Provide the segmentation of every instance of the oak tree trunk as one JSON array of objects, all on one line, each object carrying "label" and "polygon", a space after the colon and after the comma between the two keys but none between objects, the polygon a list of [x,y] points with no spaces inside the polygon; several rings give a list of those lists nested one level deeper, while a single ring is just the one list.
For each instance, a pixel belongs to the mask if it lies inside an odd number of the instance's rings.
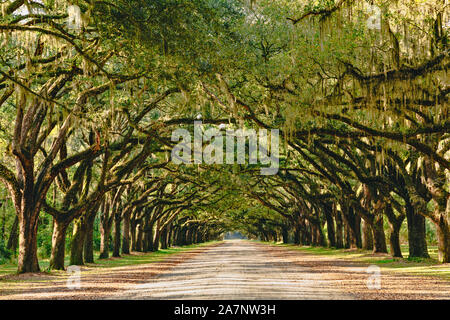
[{"label": "oak tree trunk", "polygon": [[295,228],[294,235],[294,244],[299,245],[301,244],[301,235],[300,226],[297,225]]},{"label": "oak tree trunk", "polygon": [[355,214],[354,208],[351,206],[347,208],[346,212],[344,215],[344,222],[347,230],[346,241],[346,247],[351,248],[361,248],[361,242],[360,221],[361,221],[360,217]]},{"label": "oak tree trunk", "polygon": [[110,228],[111,226],[107,223],[106,222],[102,222],[101,224],[100,222],[100,253],[99,258],[102,259],[107,259],[109,256],[109,248]]},{"label": "oak tree trunk", "polygon": [[403,257],[401,252],[400,239],[400,234],[399,236],[400,230],[400,226],[396,225],[391,225],[390,239],[390,243],[391,255],[394,257]]},{"label": "oak tree trunk", "polygon": [[37,237],[38,217],[39,209],[35,208],[31,208],[25,204],[25,209],[19,212],[19,244],[18,267],[18,273],[39,272],[40,268],[38,263],[37,252]]},{"label": "oak tree trunk", "polygon": [[167,249],[168,247],[168,227],[165,227],[161,232],[161,249]]},{"label": "oak tree trunk", "polygon": [[136,236],[136,232],[137,224],[136,219],[135,221],[134,219],[130,221],[130,243],[131,251],[137,251],[136,248],[136,240],[137,240]]},{"label": "oak tree trunk", "polygon": [[289,242],[289,238],[288,227],[285,225],[283,225],[282,228],[282,240],[284,244],[287,244]]},{"label": "oak tree trunk", "polygon": [[157,251],[159,250],[160,240],[160,231],[158,227],[157,226],[153,241],[153,245],[152,249],[154,249],[151,251]]},{"label": "oak tree trunk", "polygon": [[329,247],[336,247],[336,238],[335,231],[334,222],[332,214],[332,206],[329,204],[325,204],[324,207],[324,211],[326,219],[327,225],[327,229],[328,241]]},{"label": "oak tree trunk", "polygon": [[346,248],[347,249],[351,247],[351,238],[350,229],[347,223],[344,223],[344,248]]},{"label": "oak tree trunk", "polygon": [[378,215],[378,216],[374,218],[374,222],[372,226],[373,236],[374,247],[373,250],[374,253],[387,253],[386,239],[383,226],[383,217],[382,215]]},{"label": "oak tree trunk", "polygon": [[363,220],[362,221],[362,248],[366,250],[373,250],[373,240],[372,229],[370,225],[370,224]]},{"label": "oak tree trunk", "polygon": [[450,227],[449,222],[444,214],[440,214],[439,221],[437,225],[438,250],[438,258],[439,262],[444,263],[450,263]]},{"label": "oak tree trunk", "polygon": [[141,252],[143,251],[143,237],[144,233],[143,230],[142,225],[143,224],[139,223],[136,228],[137,235],[136,238],[136,251]]},{"label": "oak tree trunk", "polygon": [[130,252],[130,218],[128,214],[123,217],[123,227],[122,246],[122,253],[125,254],[129,254]]},{"label": "oak tree trunk", "polygon": [[410,201],[406,201],[405,209],[407,222],[408,232],[409,257],[414,257],[429,258],[426,239],[426,232],[425,217],[417,213],[416,209],[411,205]]},{"label": "oak tree trunk", "polygon": [[145,252],[149,252],[154,251],[153,248],[153,241],[154,237],[153,224],[152,225],[147,227],[144,234],[144,250]]},{"label": "oak tree trunk", "polygon": [[53,270],[64,270],[65,248],[66,231],[68,226],[67,222],[63,220],[54,219],[53,227],[52,240],[52,245],[50,261],[49,268]]},{"label": "oak tree trunk", "polygon": [[169,225],[168,229],[167,244],[168,247],[171,247],[173,243],[174,227],[173,229],[172,225]]},{"label": "oak tree trunk", "polygon": [[17,215],[16,215],[12,226],[7,245],[7,249],[11,251],[15,256],[18,243],[18,230],[19,220]]},{"label": "oak tree trunk", "polygon": [[73,234],[71,245],[70,265],[84,265],[83,251],[84,249],[84,242],[86,235],[86,225],[83,217],[79,218],[74,221]]},{"label": "oak tree trunk", "polygon": [[121,218],[119,214],[116,214],[114,220],[114,244],[112,257],[120,257],[121,236]]},{"label": "oak tree trunk", "polygon": [[342,248],[344,247],[343,234],[344,231],[341,214],[340,211],[335,211],[336,213],[335,217],[336,223],[336,248]]},{"label": "oak tree trunk", "polygon": [[94,238],[94,226],[96,215],[96,209],[95,212],[93,212],[87,217],[86,222],[86,232],[84,246],[84,259],[86,263],[94,263],[94,246],[93,242]]},{"label": "oak tree trunk", "polygon": [[402,214],[398,216],[395,215],[392,207],[389,203],[385,209],[385,213],[389,223],[390,229],[390,238],[389,238],[391,253],[393,257],[403,257],[401,252],[400,239],[400,229],[405,218],[406,217]]}]

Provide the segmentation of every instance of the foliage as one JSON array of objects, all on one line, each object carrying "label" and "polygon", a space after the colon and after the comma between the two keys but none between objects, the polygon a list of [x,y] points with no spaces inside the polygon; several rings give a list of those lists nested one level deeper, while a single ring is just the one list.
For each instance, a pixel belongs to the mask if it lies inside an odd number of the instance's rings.
[{"label": "foliage", "polygon": [[[412,248],[419,248],[418,256],[428,256],[425,244],[438,243],[441,262],[450,260],[450,220],[449,213],[450,149],[448,95],[448,13],[442,1],[317,1],[269,0],[250,1],[226,0],[64,1],[60,0],[40,2],[15,0],[3,2],[0,24],[0,162],[1,187],[11,201],[4,222],[13,237],[15,215],[28,230],[21,229],[20,236],[29,240],[18,256],[18,272],[39,271],[37,258],[50,257],[50,268],[63,269],[65,252],[70,250],[70,264],[83,264],[95,248],[102,256],[126,254],[131,250],[151,251],[170,244],[183,245],[219,238],[226,231],[239,231],[251,237],[272,241],[293,241],[299,244],[361,248],[361,220],[369,227],[375,252],[387,252],[387,240],[391,242],[393,255],[401,255],[400,240],[407,240]],[[194,130],[193,122],[201,113],[204,129],[224,126],[231,129],[280,129],[282,140],[278,173],[273,176],[258,175],[260,164],[175,164],[169,161],[172,149],[171,132],[176,129]],[[405,228],[416,223],[418,228]]]},{"label": "foliage", "polygon": [[2,264],[8,262],[11,257],[12,253],[6,247],[6,245],[3,239],[0,239],[0,264]]}]

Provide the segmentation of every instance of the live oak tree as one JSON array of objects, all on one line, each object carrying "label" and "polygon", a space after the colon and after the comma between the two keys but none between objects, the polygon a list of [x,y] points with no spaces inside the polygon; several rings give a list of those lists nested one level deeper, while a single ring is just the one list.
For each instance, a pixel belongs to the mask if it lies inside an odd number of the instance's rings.
[{"label": "live oak tree", "polygon": [[[246,27],[248,49],[253,55],[246,53],[238,68],[227,74],[223,73],[215,86],[213,97],[237,117],[250,120],[257,126],[268,128],[283,126],[287,144],[307,159],[311,151],[324,159],[320,169],[316,164],[315,170],[324,175],[329,171],[339,172],[350,169],[357,180],[373,180],[382,170],[375,169],[384,164],[388,148],[404,161],[408,161],[407,154],[417,152],[421,159],[421,183],[406,176],[406,188],[413,198],[422,198],[424,203],[414,214],[420,214],[432,221],[438,230],[440,261],[448,262],[448,132],[449,128],[447,99],[448,87],[446,80],[448,62],[447,29],[442,22],[446,14],[442,0],[418,4],[414,1],[391,3],[375,2],[381,12],[374,26],[367,21],[370,16],[366,1],[339,1],[326,3],[302,2],[285,9],[279,4],[290,1],[271,3],[260,1],[253,13],[255,19]],[[382,223],[383,213],[376,213],[376,209],[386,212],[396,230],[403,214],[395,218],[391,213],[393,200],[380,193],[387,192],[382,185],[366,192],[365,207],[357,204],[355,184],[348,184],[347,178],[330,177],[342,192],[341,210],[353,212],[379,231],[375,250],[386,251]],[[361,138],[370,138],[372,142],[387,144],[375,156],[375,162],[368,174],[361,175],[361,162],[349,168],[351,154],[338,154],[340,158],[312,149],[314,136],[330,139],[330,144]],[[413,214],[409,208],[410,222],[414,221]],[[423,249],[418,255],[427,256]],[[232,98],[227,107],[227,96]],[[375,200],[372,207],[369,202]],[[423,226],[423,220],[417,223]],[[403,166],[396,161],[396,166]]]},{"label": "live oak tree", "polygon": [[[37,241],[39,217],[50,215],[54,220],[50,261],[51,269],[64,269],[66,232],[71,231],[70,264],[93,263],[94,224],[100,224],[100,258],[108,258],[111,245],[113,256],[211,240],[230,230],[238,230],[255,239],[365,249],[386,253],[389,245],[392,256],[401,257],[400,232],[406,221],[410,257],[428,257],[425,223],[431,222],[436,227],[440,262],[450,262],[450,128],[448,102],[448,8],[443,0],[389,2],[357,0],[316,1],[309,0],[245,1],[222,0],[132,1],[2,1],[0,31],[0,146],[4,152],[0,160],[0,178],[16,213],[7,220],[11,228],[10,249],[19,235],[18,272],[38,272]],[[259,176],[260,165],[174,165],[170,160],[172,130],[180,128],[193,132],[193,121],[201,114],[204,128],[224,126],[234,129],[281,129],[280,168],[275,176]]]}]

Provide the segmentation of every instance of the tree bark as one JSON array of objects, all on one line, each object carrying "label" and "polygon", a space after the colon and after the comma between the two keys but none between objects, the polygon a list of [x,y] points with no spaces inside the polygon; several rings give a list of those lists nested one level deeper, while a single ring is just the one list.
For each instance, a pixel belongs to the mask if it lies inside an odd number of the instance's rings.
[{"label": "tree bark", "polygon": [[64,270],[65,248],[66,231],[68,226],[68,223],[62,219],[60,220],[54,219],[53,225],[52,242],[52,247],[49,268],[52,270]]},{"label": "tree bark", "polygon": [[111,228],[110,203],[109,198],[103,200],[101,212],[100,217],[100,250],[99,259],[105,259],[109,257],[109,241]]},{"label": "tree bark", "polygon": [[146,225],[144,236],[145,240],[144,243],[146,247],[145,246],[145,250],[146,252],[150,252],[154,251],[154,221],[149,221],[147,227]]},{"label": "tree bark", "polygon": [[310,231],[310,225],[303,218],[299,220],[299,222],[301,233],[301,239],[300,241],[302,245],[310,245],[312,241],[312,235]]},{"label": "tree bark", "polygon": [[19,212],[19,245],[18,268],[18,273],[36,272],[40,271],[37,255],[37,238],[38,216],[38,212],[41,210],[37,208],[30,208],[31,206],[25,204],[25,209]]},{"label": "tree bark", "polygon": [[342,248],[344,247],[343,234],[344,230],[342,220],[341,212],[336,210],[335,212],[336,228],[336,248]]},{"label": "tree bark", "polygon": [[316,226],[312,224],[311,225],[312,242],[311,244],[314,246],[318,246],[319,244],[318,235],[318,231]]},{"label": "tree bark", "polygon": [[300,227],[298,224],[295,228],[294,237],[294,244],[299,245],[301,244],[301,234]]},{"label": "tree bark", "polygon": [[136,251],[137,246],[136,242],[137,240],[136,236],[137,236],[136,232],[137,224],[136,220],[132,219],[131,221],[130,219],[130,243],[131,251]]},{"label": "tree bark", "polygon": [[86,232],[84,246],[84,259],[86,263],[94,263],[94,243],[93,245],[94,237],[94,226],[97,210],[99,208],[96,208],[95,211],[91,212],[87,218],[86,221]]},{"label": "tree bark", "polygon": [[400,239],[399,233],[400,229],[400,226],[392,225],[391,224],[390,243],[391,253],[393,257],[403,257],[401,252]]},{"label": "tree bark", "polygon": [[173,227],[171,223],[168,227],[167,245],[169,247],[171,247],[173,243],[174,228]]},{"label": "tree bark", "polygon": [[431,213],[430,217],[436,226],[437,230],[438,246],[438,260],[443,263],[450,263],[450,197],[449,193],[445,191],[442,178],[445,172],[441,169],[440,174],[436,169],[433,159],[425,157],[423,166],[424,166],[425,175],[422,179],[431,195],[436,207],[434,213]]},{"label": "tree bark", "polygon": [[309,222],[305,221],[304,224],[305,228],[304,229],[302,242],[306,245],[311,245],[313,240],[312,237],[312,230],[311,225]]},{"label": "tree bark", "polygon": [[386,217],[388,218],[390,229],[390,240],[389,238],[391,253],[394,257],[403,257],[401,252],[400,239],[400,229],[405,217],[402,213],[399,217],[395,216],[392,206],[388,203],[385,210]]},{"label": "tree bark", "polygon": [[[194,244],[196,232],[197,232],[197,228],[199,227],[196,226],[194,226],[190,228],[189,237],[189,245]],[[270,235],[270,232],[269,233]]]},{"label": "tree bark", "polygon": [[325,238],[323,233],[322,228],[320,221],[318,222],[311,223],[311,230],[313,237],[313,242],[312,240],[313,245],[318,246],[326,246],[326,243]]},{"label": "tree bark", "polygon": [[[439,262],[444,263],[450,263],[450,226],[448,220],[444,214],[440,214],[439,221],[437,225],[438,250],[438,258]],[[450,202],[450,196],[448,201]]]},{"label": "tree bark", "polygon": [[374,247],[373,250],[374,253],[387,253],[386,239],[384,231],[383,222],[383,217],[381,214],[374,218],[374,222],[372,226],[373,236]]},{"label": "tree bark", "polygon": [[[186,234],[186,245],[191,245],[192,243],[192,238],[193,228],[191,227],[187,227]],[[265,241],[269,241],[269,239],[268,235],[266,231],[264,231],[265,235]]]},{"label": "tree bark", "polygon": [[198,230],[197,234],[197,238],[196,243],[203,243],[204,241],[204,237],[205,231],[202,227],[202,229]]},{"label": "tree bark", "polygon": [[425,217],[417,213],[415,208],[407,198],[405,207],[408,231],[409,257],[429,258],[426,239],[426,232]]},{"label": "tree bark", "polygon": [[187,236],[188,228],[186,227],[181,227],[179,233],[179,246],[183,246],[187,244]]},{"label": "tree bark", "polygon": [[289,236],[288,227],[285,225],[283,225],[282,228],[282,240],[284,244],[287,244],[289,241]]},{"label": "tree bark", "polygon": [[[271,233],[273,242],[278,242],[278,235],[276,231],[274,230],[273,229]],[[197,233],[197,230],[196,231]]]},{"label": "tree bark", "polygon": [[186,227],[180,227],[178,228],[177,237],[177,245],[180,246],[184,245],[185,244],[186,234]]},{"label": "tree bark", "polygon": [[130,252],[130,218],[128,214],[126,214],[123,218],[123,227],[122,246],[122,253],[125,254],[129,254]]},{"label": "tree bark", "polygon": [[347,228],[347,238],[346,240],[348,248],[360,248],[361,246],[360,220],[360,217],[356,215],[353,207],[349,205],[346,209],[346,213],[342,216],[344,216],[344,221]]},{"label": "tree bark", "polygon": [[168,227],[165,227],[161,232],[161,249],[167,249],[168,247]]},{"label": "tree bark", "polygon": [[140,223],[138,223],[136,228],[137,228],[136,246],[136,251],[141,252],[143,251],[143,237],[144,233],[143,231],[142,224]]},{"label": "tree bark", "polygon": [[152,251],[157,251],[159,250],[160,242],[160,233],[159,226],[157,226],[156,229],[154,236],[153,243]]},{"label": "tree bark", "polygon": [[99,258],[102,259],[107,259],[109,256],[109,247],[110,229],[111,227],[109,223],[102,222],[101,224],[100,222],[100,253]]},{"label": "tree bark", "polygon": [[344,223],[344,248],[348,249],[351,248],[351,240],[350,229],[347,223]]},{"label": "tree bark", "polygon": [[16,252],[18,241],[18,230],[19,220],[17,216],[16,214],[13,223],[7,245],[7,249],[11,250],[15,256]]},{"label": "tree bark", "polygon": [[86,225],[83,217],[82,217],[75,220],[74,223],[73,236],[71,246],[70,265],[84,265],[83,251],[84,249],[84,242],[86,235]]},{"label": "tree bark", "polygon": [[373,250],[373,240],[372,229],[370,225],[366,221],[362,220],[362,248],[366,250]]},{"label": "tree bark", "polygon": [[360,216],[359,215],[355,215],[355,230],[356,244],[357,248],[362,248],[362,242],[361,225],[361,220],[362,220]]},{"label": "tree bark", "polygon": [[114,240],[113,257],[120,257],[121,236],[121,218],[120,214],[115,214],[114,221]]},{"label": "tree bark", "polygon": [[329,247],[336,247],[336,237],[335,232],[334,221],[332,215],[332,208],[331,204],[326,203],[323,207],[324,208],[324,212],[326,219],[327,225],[327,229],[328,241]]}]

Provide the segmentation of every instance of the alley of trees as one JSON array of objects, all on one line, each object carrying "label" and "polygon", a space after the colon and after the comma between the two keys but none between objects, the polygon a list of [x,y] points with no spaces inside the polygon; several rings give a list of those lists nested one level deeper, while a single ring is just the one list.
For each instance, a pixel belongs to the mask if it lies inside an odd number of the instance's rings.
[{"label": "alley of trees", "polygon": [[[39,259],[50,258],[50,270],[94,262],[94,254],[102,258],[218,239],[227,231],[239,231],[251,238],[339,248],[362,248],[401,257],[401,244],[408,244],[409,257],[428,258],[428,245],[437,244],[439,262],[450,263],[450,110],[448,105],[449,81],[449,7],[445,0],[253,0],[0,0],[0,263],[16,260],[18,273],[40,272]],[[194,120],[201,118],[204,128],[280,129],[279,171],[274,175],[260,175],[261,164],[178,164],[171,162],[172,132],[180,127],[193,132]]]}]

